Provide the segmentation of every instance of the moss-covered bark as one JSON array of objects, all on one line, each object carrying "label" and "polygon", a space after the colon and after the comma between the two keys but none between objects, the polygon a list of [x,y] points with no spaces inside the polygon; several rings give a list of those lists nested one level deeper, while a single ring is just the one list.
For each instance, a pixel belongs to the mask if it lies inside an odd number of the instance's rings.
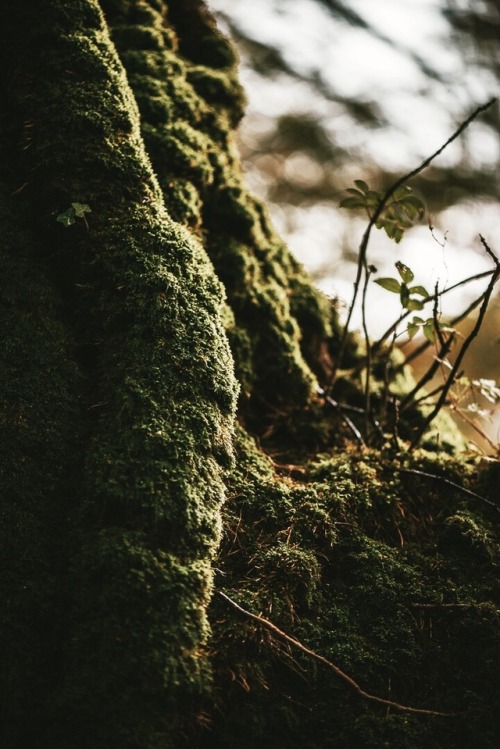
[{"label": "moss-covered bark", "polygon": [[[271,227],[265,208],[245,190],[231,137],[245,106],[233,50],[200,0],[6,0],[0,34],[2,117],[0,121],[1,328],[2,550],[2,687],[4,694],[0,741],[8,749],[227,747],[402,747],[495,746],[493,699],[498,631],[492,591],[499,558],[494,533],[495,509],[444,484],[403,473],[410,468],[440,474],[462,486],[478,484],[470,467],[459,459],[421,453],[412,459],[389,448],[362,450],[348,441],[339,420],[314,399],[315,383],[329,372],[337,328],[335,315]],[[402,702],[461,714],[448,719],[400,714],[363,701],[327,672],[273,640],[212,596],[214,583],[252,610],[265,615],[352,674],[369,691]],[[91,208],[67,227],[61,220],[73,203]],[[481,492],[493,502],[495,479],[485,478]],[[345,384],[344,397],[358,398],[356,382]]]}]

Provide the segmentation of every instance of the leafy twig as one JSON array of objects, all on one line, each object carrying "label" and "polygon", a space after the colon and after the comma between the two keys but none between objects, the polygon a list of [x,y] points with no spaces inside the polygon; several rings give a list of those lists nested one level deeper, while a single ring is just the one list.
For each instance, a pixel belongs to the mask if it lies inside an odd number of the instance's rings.
[{"label": "leafy twig", "polygon": [[[385,341],[397,328],[402,321],[411,314],[411,310],[406,310],[399,318],[399,319],[390,326],[377,341],[372,344],[372,353],[376,353],[381,347]],[[485,271],[466,278],[439,292],[439,296],[441,297],[457,288],[470,282],[491,276],[494,271]],[[435,294],[428,296],[424,303],[430,302],[435,300]],[[477,302],[463,315],[465,316],[480,302]],[[425,346],[422,347],[422,351],[429,346],[429,342],[426,342]],[[458,318],[463,320],[463,317]]]},{"label": "leafy twig", "polygon": [[453,384],[460,367],[465,354],[473,340],[477,335],[482,325],[493,289],[500,275],[500,263],[495,255],[486,242],[486,240],[480,235],[481,241],[485,249],[495,263],[495,269],[492,275],[483,299],[476,323],[471,332],[462,345],[455,362],[451,369],[443,389],[434,408],[413,440],[410,446],[411,451],[418,445],[423,434],[433,420],[437,415],[444,404],[449,391]]},{"label": "leafy twig", "polygon": [[242,614],[263,626],[276,635],[303,652],[327,666],[331,670],[360,696],[368,700],[392,707],[398,710],[411,713],[441,717],[453,717],[457,713],[448,713],[427,709],[422,709],[404,705],[394,701],[385,699],[371,694],[362,689],[360,685],[351,677],[329,660],[304,645],[299,641],[286,633],[266,618],[260,616],[252,613],[237,603],[226,594],[220,590],[216,592],[223,600]]},{"label": "leafy twig", "polygon": [[398,188],[402,187],[406,182],[420,173],[454,141],[469,125],[477,116],[488,109],[497,101],[495,97],[485,104],[479,107],[465,120],[442,146],[417,167],[404,175],[389,187],[374,210],[363,235],[359,248],[357,272],[354,284],[354,291],[346,322],[344,328],[335,367],[330,378],[328,390],[332,388],[335,380],[337,371],[343,359],[350,324],[354,308],[358,295],[363,271],[366,267],[366,256],[371,232],[384,210],[388,202]]},{"label": "leafy twig", "polygon": [[[450,321],[449,326],[453,327],[466,318],[483,300],[486,292],[483,292],[480,296],[471,303],[465,310]],[[403,368],[412,361],[419,356],[431,345],[430,341],[426,340],[418,347],[414,349],[398,367],[398,371]],[[494,271],[488,271],[487,274],[480,274],[483,275],[492,275]],[[440,293],[446,293],[447,289]]]}]

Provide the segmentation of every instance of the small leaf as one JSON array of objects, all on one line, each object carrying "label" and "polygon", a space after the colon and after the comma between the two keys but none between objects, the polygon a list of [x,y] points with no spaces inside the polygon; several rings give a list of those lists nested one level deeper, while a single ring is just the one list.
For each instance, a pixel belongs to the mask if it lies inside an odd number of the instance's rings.
[{"label": "small leaf", "polygon": [[431,324],[428,320],[425,325],[424,325],[422,329],[425,337],[432,343],[434,343],[435,339],[435,331],[433,322],[433,320]]},{"label": "small leaf", "polygon": [[415,294],[421,296],[426,299],[429,297],[429,293],[427,291],[423,286],[417,285],[418,286],[414,286],[409,289],[410,294]]},{"label": "small leaf", "polygon": [[346,188],[346,192],[348,192],[359,197],[364,198],[364,193],[354,188]]},{"label": "small leaf", "polygon": [[75,211],[73,207],[71,207],[56,217],[56,221],[61,222],[64,226],[68,227],[75,223]]},{"label": "small leaf", "polygon": [[424,320],[421,318],[417,316],[414,316],[412,320],[412,323],[416,325],[422,325],[424,324]]},{"label": "small leaf", "polygon": [[365,207],[366,203],[364,199],[359,198],[355,197],[347,197],[340,202],[339,205],[340,208],[352,208]]},{"label": "small leaf", "polygon": [[406,199],[411,191],[410,187],[406,185],[404,185],[400,187],[394,192],[393,197],[397,200]]},{"label": "small leaf", "polygon": [[387,290],[391,292],[399,294],[401,286],[397,279],[391,278],[381,278],[375,280],[375,283]]},{"label": "small leaf", "polygon": [[82,218],[83,218],[86,213],[90,213],[91,212],[91,208],[86,204],[76,203],[71,203],[73,210],[74,208],[74,213],[77,217]]},{"label": "small leaf", "polygon": [[368,190],[367,194],[366,195],[368,202],[374,205],[378,205],[381,199],[381,194],[373,190]]},{"label": "small leaf", "polygon": [[403,307],[408,309],[408,306],[410,299],[408,288],[403,282],[400,287],[400,297],[401,303]]},{"label": "small leaf", "polygon": [[354,180],[354,184],[364,193],[366,193],[369,191],[369,187],[367,183],[363,180]]},{"label": "small leaf", "polygon": [[420,326],[415,324],[411,322],[409,322],[407,326],[407,333],[410,340],[416,335],[419,330]]},{"label": "small leaf", "polygon": [[407,310],[412,311],[419,311],[423,309],[425,305],[421,301],[413,299],[409,299],[409,300],[406,305],[405,304]]},{"label": "small leaf", "polygon": [[395,264],[397,270],[404,283],[409,284],[414,279],[414,275],[410,268],[398,260]]}]

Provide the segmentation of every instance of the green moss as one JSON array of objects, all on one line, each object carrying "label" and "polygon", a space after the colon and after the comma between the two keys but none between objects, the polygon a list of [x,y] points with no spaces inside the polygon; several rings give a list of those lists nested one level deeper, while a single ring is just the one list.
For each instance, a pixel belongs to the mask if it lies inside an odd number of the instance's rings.
[{"label": "green moss", "polygon": [[[496,585],[496,562],[492,554],[494,541],[491,510],[444,483],[398,472],[398,467],[437,473],[466,487],[470,470],[461,461],[422,452],[414,458],[376,450],[353,450],[322,458],[297,480],[279,478],[247,438],[238,437],[237,470],[230,475],[231,497],[225,508],[225,537],[217,565],[225,574],[217,579],[220,587],[249,610],[261,614],[348,673],[368,692],[409,705],[458,713],[452,718],[420,717],[381,708],[355,695],[333,674],[244,617],[240,617],[217,597],[213,604],[215,662],[221,720],[214,714],[217,746],[233,746],[236,741],[249,749],[256,746],[309,747],[441,747],[474,743],[493,749],[496,731],[492,699],[496,677],[495,654],[498,642],[498,618],[492,601]],[[202,747],[214,747],[208,734]]]},{"label": "green moss", "polygon": [[[359,449],[335,414],[314,396],[316,378],[327,380],[338,339],[337,311],[315,289],[272,228],[266,208],[245,189],[230,133],[244,108],[233,48],[217,30],[204,4],[196,1],[48,0],[22,7],[10,0],[1,33],[0,85],[5,111],[0,147],[3,157],[0,217],[6,232],[0,255],[5,284],[0,298],[5,346],[0,397],[5,412],[3,481],[6,561],[4,575],[7,648],[3,657],[3,679],[10,689],[3,729],[7,747],[162,749],[186,747],[377,748],[443,749],[449,746],[496,747],[494,696],[498,631],[495,597],[498,557],[494,509],[450,482],[496,499],[497,469],[477,478],[475,468],[433,441],[434,451],[399,452],[395,444]],[[237,601],[270,620],[351,675],[368,692],[406,704],[455,713],[450,719],[409,714],[362,699],[330,670],[237,613],[212,591],[215,583]],[[339,381],[337,396],[363,406],[362,383],[354,376]],[[92,207],[86,219],[66,228],[55,219],[75,201]],[[416,410],[399,426],[402,439],[422,423],[424,415]],[[345,365],[358,365],[363,352],[352,335]],[[383,400],[382,371],[375,367],[373,403]],[[232,358],[240,388],[240,422],[233,436],[237,387]],[[409,385],[405,374],[395,387]]]},{"label": "green moss", "polygon": [[[36,123],[36,145],[21,153],[15,164],[18,179],[31,183],[20,197],[40,238],[40,256],[64,303],[87,383],[80,397],[84,414],[84,466],[76,495],[68,512],[70,557],[60,584],[67,595],[59,662],[62,678],[54,686],[40,745],[174,747],[182,717],[179,704],[194,704],[209,683],[207,662],[202,649],[209,630],[205,613],[211,585],[211,563],[219,535],[223,471],[232,461],[231,435],[237,389],[222,320],[224,292],[201,245],[170,219],[141,141],[137,108],[102,19],[100,28],[88,27],[88,5],[99,15],[97,2],[75,4],[69,17],[64,0],[25,8],[11,9],[2,41],[4,54],[18,67],[20,77],[3,81],[5,97],[13,113],[12,130],[25,121]],[[88,228],[82,222],[66,229],[55,218],[75,200],[90,205]],[[172,140],[183,137],[181,151],[189,145],[195,158],[196,132],[181,124],[172,126]],[[150,49],[152,36],[144,33],[133,38]],[[75,724],[88,726],[75,736]],[[200,181],[208,179],[201,163]]]},{"label": "green moss", "polygon": [[[132,51],[119,34],[123,18],[110,7],[107,17],[140,108],[142,133],[147,150],[162,187],[166,207],[175,219],[196,230],[224,284],[235,322],[228,331],[238,376],[242,385],[242,407],[256,415],[265,411],[264,403],[305,403],[310,397],[314,380],[304,357],[319,374],[323,369],[319,362],[327,354],[322,341],[332,335],[325,302],[313,289],[304,273],[272,230],[266,210],[245,189],[230,138],[230,133],[241,113],[243,98],[236,76],[236,58],[232,46],[218,31],[200,6],[170,3],[166,20],[153,11],[134,18],[139,27],[166,28],[177,34],[181,57],[174,58],[170,49],[152,52],[147,45]],[[302,343],[302,338],[311,341],[315,336],[316,344]]]}]

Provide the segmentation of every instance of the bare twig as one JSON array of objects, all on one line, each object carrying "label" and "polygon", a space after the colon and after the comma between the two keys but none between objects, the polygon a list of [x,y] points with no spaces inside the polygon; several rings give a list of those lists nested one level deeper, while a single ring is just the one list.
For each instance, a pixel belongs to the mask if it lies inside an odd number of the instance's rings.
[{"label": "bare twig", "polygon": [[433,480],[449,486],[460,491],[463,494],[472,498],[477,499],[487,504],[498,512],[500,513],[500,507],[493,502],[482,496],[446,478],[441,476],[416,469],[410,469],[398,468],[397,470],[399,473],[419,476]]},{"label": "bare twig", "polygon": [[335,408],[343,420],[349,428],[361,446],[365,447],[364,439],[359,431],[348,415],[344,413],[344,407],[329,395],[318,385],[316,388],[317,393],[323,397],[333,408]]},{"label": "bare twig", "polygon": [[224,593],[219,590],[218,595],[230,605],[242,614],[263,626],[276,635],[303,652],[327,666],[331,670],[341,679],[351,687],[359,696],[365,699],[389,706],[401,711],[418,714],[442,717],[453,717],[457,713],[446,713],[434,710],[415,708],[410,706],[406,706],[394,701],[385,699],[371,694],[362,689],[356,681],[328,659],[305,646],[301,642],[287,634],[270,621],[245,609]]},{"label": "bare twig", "polygon": [[371,411],[371,405],[370,401],[371,391],[371,349],[366,316],[366,298],[368,286],[371,274],[375,269],[372,265],[365,267],[365,277],[362,295],[362,323],[365,341],[366,354],[365,393],[365,437],[368,437],[369,415]]},{"label": "bare twig", "polygon": [[443,346],[435,357],[433,362],[428,368],[414,387],[403,399],[400,405],[400,409],[403,410],[410,406],[414,401],[416,395],[434,376],[444,358],[448,353],[454,340],[454,336],[452,334],[445,342],[443,338]]},{"label": "bare twig", "polygon": [[417,167],[404,175],[391,185],[382,197],[379,204],[372,215],[364,232],[359,248],[357,273],[355,279],[353,296],[344,328],[334,369],[330,378],[329,391],[333,387],[337,370],[341,364],[345,349],[351,319],[358,294],[363,271],[366,267],[366,256],[371,232],[384,210],[388,202],[397,189],[424,170],[437,157],[466,129],[477,116],[488,109],[497,101],[495,97],[485,104],[479,107],[465,120],[442,146]]},{"label": "bare twig", "polygon": [[426,419],[423,425],[413,440],[410,446],[410,450],[413,450],[418,444],[425,431],[444,405],[448,393],[454,382],[465,354],[473,340],[477,335],[482,325],[493,289],[500,275],[500,263],[495,255],[481,235],[480,234],[481,241],[487,252],[492,258],[495,264],[495,269],[492,275],[483,299],[476,323],[471,332],[462,345],[455,362],[451,369],[443,389],[434,408]]}]

